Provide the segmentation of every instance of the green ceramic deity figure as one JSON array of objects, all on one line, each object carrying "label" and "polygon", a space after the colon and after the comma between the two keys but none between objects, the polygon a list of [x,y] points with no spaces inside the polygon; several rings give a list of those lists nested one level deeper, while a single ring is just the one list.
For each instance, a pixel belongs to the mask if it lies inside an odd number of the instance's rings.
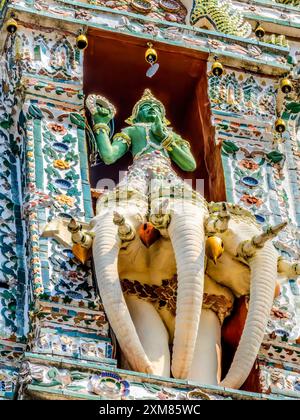
[{"label": "green ceramic deity figure", "polygon": [[173,160],[179,167],[185,171],[195,171],[196,164],[191,152],[190,147],[188,142],[184,140],[177,134],[168,128],[170,124],[166,118],[166,113],[165,108],[161,102],[153,96],[149,90],[145,90],[143,97],[138,101],[134,107],[132,115],[126,122],[130,125],[115,135],[112,144],[109,137],[109,128],[108,124],[113,117],[113,109],[102,105],[97,105],[97,112],[93,115],[94,125],[93,129],[96,137],[98,151],[106,164],[112,164],[122,157],[130,149],[135,160],[144,155],[154,153]]}]

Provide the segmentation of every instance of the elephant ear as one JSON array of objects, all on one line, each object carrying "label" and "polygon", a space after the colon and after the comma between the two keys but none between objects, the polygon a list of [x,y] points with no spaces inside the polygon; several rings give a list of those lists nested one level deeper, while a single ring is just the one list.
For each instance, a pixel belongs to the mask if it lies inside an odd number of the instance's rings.
[{"label": "elephant ear", "polygon": [[225,251],[221,257],[217,260],[216,264],[210,259],[208,259],[206,270],[206,272],[213,280],[222,285],[225,286],[231,290],[237,298],[245,295],[249,295],[250,291],[250,270],[248,266],[233,258],[233,257],[229,252]]},{"label": "elephant ear", "polygon": [[230,349],[236,350],[240,341],[244,328],[248,313],[248,297],[244,296],[238,299],[235,303],[235,307],[231,316],[225,319],[222,329],[222,338],[224,342],[228,345]]}]

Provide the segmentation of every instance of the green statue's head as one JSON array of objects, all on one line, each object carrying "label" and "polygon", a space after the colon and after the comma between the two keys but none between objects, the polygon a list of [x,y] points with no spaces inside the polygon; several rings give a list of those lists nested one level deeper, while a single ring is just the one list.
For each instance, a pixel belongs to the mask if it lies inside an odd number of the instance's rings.
[{"label": "green statue's head", "polygon": [[163,115],[161,111],[161,108],[155,103],[157,102],[150,101],[145,103],[139,107],[138,113],[134,120],[134,122],[143,122],[147,123],[150,122],[154,122],[158,116],[161,119],[163,119]]},{"label": "green statue's head", "polygon": [[132,116],[125,121],[131,125],[140,122],[147,123],[153,122],[159,117],[166,126],[170,124],[166,117],[165,108],[161,102],[153,96],[150,90],[146,89],[143,96],[135,105],[133,109]]}]

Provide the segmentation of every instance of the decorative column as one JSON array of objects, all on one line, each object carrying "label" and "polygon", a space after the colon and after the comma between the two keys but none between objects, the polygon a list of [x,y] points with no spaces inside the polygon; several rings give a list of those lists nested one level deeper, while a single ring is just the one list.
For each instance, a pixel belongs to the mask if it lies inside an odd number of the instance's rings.
[{"label": "decorative column", "polygon": [[[21,66],[19,61],[14,58],[14,40],[8,38],[5,44],[5,52],[0,58],[0,189],[0,217],[1,221],[0,234],[0,361],[0,399],[10,399],[14,397],[17,381],[21,358],[26,347],[26,337],[28,330],[28,322],[25,315],[28,310],[28,280],[25,253],[25,226],[22,219],[21,210],[21,192],[20,188],[21,178],[20,156],[21,150],[20,129],[18,121],[22,105],[22,88],[19,84],[21,73]],[[0,5],[0,12],[4,5],[3,1]]]},{"label": "decorative column", "polygon": [[[72,254],[72,244],[67,225],[72,216],[87,225],[93,215],[88,177],[88,164],[85,134],[84,99],[82,91],[82,54],[75,47],[75,36],[62,32],[32,31],[30,27],[19,23],[18,34],[9,38],[5,67],[12,59],[16,63],[14,68],[15,86],[10,79],[2,81],[5,93],[5,82],[10,93],[19,85],[22,91],[22,108],[13,120],[17,101],[8,95],[2,101],[9,109],[3,111],[1,122],[3,141],[3,171],[1,176],[8,192],[7,196],[3,195],[4,205],[2,215],[7,221],[11,220],[13,226],[2,224],[3,235],[11,237],[11,243],[2,243],[1,252],[8,261],[1,264],[6,273],[8,284],[11,277],[18,279],[17,288],[1,291],[2,315],[6,321],[7,340],[2,350],[23,353],[26,347],[12,343],[20,336],[19,325],[29,328],[25,357],[21,370],[19,398],[31,398],[43,392],[43,387],[38,390],[32,380],[32,375],[26,375],[30,370],[47,372],[47,365],[54,361],[61,365],[62,358],[68,363],[85,364],[89,361],[115,367],[116,361],[112,359],[113,349],[109,335],[109,327],[94,284],[90,261],[82,263]],[[4,385],[5,397],[13,396],[15,379],[11,386],[7,380]],[[5,362],[6,376],[17,376],[14,367]],[[18,300],[15,296],[21,287],[27,302]],[[17,310],[17,305],[22,306],[27,319],[19,319],[23,313]],[[22,63],[22,73],[17,72],[17,63]],[[28,289],[26,290],[26,271],[28,275]],[[18,133],[16,139],[9,132]]]}]

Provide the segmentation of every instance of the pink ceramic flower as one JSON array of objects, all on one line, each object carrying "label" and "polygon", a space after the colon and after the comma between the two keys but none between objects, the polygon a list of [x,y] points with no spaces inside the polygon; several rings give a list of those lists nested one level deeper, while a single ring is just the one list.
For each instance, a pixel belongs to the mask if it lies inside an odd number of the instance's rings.
[{"label": "pink ceramic flower", "polygon": [[254,205],[256,205],[258,208],[261,204],[262,206],[262,200],[254,196],[250,196],[249,194],[244,194],[241,199],[241,201],[245,203],[245,204],[249,206]]},{"label": "pink ceramic flower", "polygon": [[244,159],[239,162],[239,166],[246,169],[251,170],[257,170],[259,167],[259,165],[255,162],[249,159]]},{"label": "pink ceramic flower", "polygon": [[50,123],[48,126],[48,128],[58,134],[64,135],[66,132],[67,131],[65,127],[61,125],[54,123]]}]

